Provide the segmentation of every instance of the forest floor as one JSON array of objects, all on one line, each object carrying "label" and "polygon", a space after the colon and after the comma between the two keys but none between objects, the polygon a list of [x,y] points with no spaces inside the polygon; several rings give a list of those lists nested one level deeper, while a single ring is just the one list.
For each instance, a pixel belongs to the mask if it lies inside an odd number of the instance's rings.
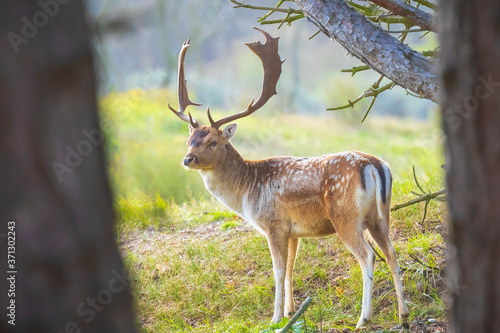
[{"label": "forest floor", "polygon": [[[270,332],[285,325],[286,320],[279,325],[267,324],[272,315],[274,287],[271,260],[266,240],[247,223],[212,200],[205,202],[193,202],[169,208],[171,213],[181,218],[190,211],[192,219],[177,224],[174,216],[170,225],[123,231],[119,240],[121,250],[130,271],[140,325],[145,332]],[[403,330],[397,322],[397,306],[393,282],[388,268],[381,258],[377,259],[374,282],[373,304],[374,314],[372,323],[363,328],[362,332],[447,332],[445,283],[444,274],[446,265],[444,237],[447,230],[439,219],[410,224],[397,220],[391,231],[391,239],[398,252],[407,303],[410,310],[409,327]],[[314,299],[312,304],[293,332],[349,332],[353,330],[360,312],[362,289],[361,271],[356,260],[335,235],[327,238],[315,239],[302,239],[294,275],[294,297],[297,308],[309,295]],[[439,214],[442,204],[435,204],[430,215]]]}]

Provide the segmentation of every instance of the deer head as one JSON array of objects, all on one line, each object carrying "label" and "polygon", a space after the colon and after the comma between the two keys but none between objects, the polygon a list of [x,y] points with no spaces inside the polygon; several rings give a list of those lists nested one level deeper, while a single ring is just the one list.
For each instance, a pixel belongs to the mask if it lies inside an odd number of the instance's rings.
[{"label": "deer head", "polygon": [[273,95],[277,94],[276,89],[276,85],[279,79],[281,72],[281,66],[284,61],[280,59],[278,52],[278,37],[273,38],[266,32],[260,29],[253,27],[264,35],[266,40],[264,44],[260,42],[245,43],[262,61],[264,72],[264,76],[261,95],[257,101],[252,100],[248,105],[246,109],[236,114],[214,121],[210,113],[210,109],[207,107],[207,114],[210,124],[207,126],[200,126],[198,122],[192,118],[191,114],[185,115],[185,109],[190,105],[201,105],[190,101],[187,90],[184,72],[184,60],[189,43],[189,39],[182,46],[179,57],[178,74],[178,95],[179,111],[175,110],[169,105],[170,110],[182,120],[188,122],[190,135],[188,141],[188,152],[183,161],[183,165],[187,168],[198,169],[211,169],[217,167],[218,164],[225,160],[227,153],[227,145],[236,132],[237,124],[233,123],[220,130],[221,126],[230,122],[250,115],[262,107]]}]

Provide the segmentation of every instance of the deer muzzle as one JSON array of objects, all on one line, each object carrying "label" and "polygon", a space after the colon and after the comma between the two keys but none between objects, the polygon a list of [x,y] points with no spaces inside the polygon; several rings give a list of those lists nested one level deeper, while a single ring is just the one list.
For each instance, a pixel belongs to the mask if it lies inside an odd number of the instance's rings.
[{"label": "deer muzzle", "polygon": [[197,157],[193,154],[189,154],[187,155],[186,155],[182,163],[183,165],[187,167],[191,165],[190,164],[194,162],[194,164],[198,164],[199,162]]}]

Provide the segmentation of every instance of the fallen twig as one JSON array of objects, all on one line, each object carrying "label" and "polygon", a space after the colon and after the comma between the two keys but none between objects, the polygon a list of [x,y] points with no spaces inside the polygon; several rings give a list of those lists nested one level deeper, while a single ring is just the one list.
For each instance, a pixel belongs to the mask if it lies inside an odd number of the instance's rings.
[{"label": "fallen twig", "polygon": [[295,314],[290,320],[286,326],[280,331],[278,332],[282,333],[286,333],[299,318],[306,310],[312,301],[312,299],[309,295]]},{"label": "fallen twig", "polygon": [[430,269],[441,272],[441,268],[433,266],[428,265],[422,262],[419,258],[414,255],[410,254],[409,256],[414,260],[423,266],[429,269]]},{"label": "fallen twig", "polygon": [[419,197],[411,200],[407,202],[393,206],[390,211],[395,211],[420,202],[431,200],[447,192],[445,188],[441,190],[436,192],[426,194]]}]

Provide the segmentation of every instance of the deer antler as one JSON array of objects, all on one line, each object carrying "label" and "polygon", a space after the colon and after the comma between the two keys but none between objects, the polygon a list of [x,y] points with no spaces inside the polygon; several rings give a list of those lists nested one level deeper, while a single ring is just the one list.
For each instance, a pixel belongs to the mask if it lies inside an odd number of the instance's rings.
[{"label": "deer antler", "polygon": [[182,120],[190,123],[195,128],[199,126],[199,123],[191,117],[191,115],[188,116],[184,113],[187,106],[192,105],[198,106],[203,105],[190,101],[188,94],[186,85],[186,81],[184,73],[184,60],[187,50],[189,46],[190,38],[187,41],[183,43],[179,56],[178,69],[178,83],[177,87],[178,93],[178,99],[179,111],[177,111],[168,104],[169,109],[175,114]]},{"label": "deer antler", "polygon": [[267,32],[255,27],[253,28],[264,34],[266,41],[263,45],[261,42],[244,43],[261,59],[263,65],[264,73],[263,85],[261,94],[258,100],[254,103],[253,99],[244,111],[221,119],[215,122],[210,115],[209,109],[207,109],[208,116],[212,127],[218,128],[222,125],[237,119],[245,117],[251,114],[263,106],[272,96],[277,94],[276,89],[276,85],[281,74],[281,65],[286,60],[281,60],[278,51],[278,43],[279,37],[272,38]]}]

